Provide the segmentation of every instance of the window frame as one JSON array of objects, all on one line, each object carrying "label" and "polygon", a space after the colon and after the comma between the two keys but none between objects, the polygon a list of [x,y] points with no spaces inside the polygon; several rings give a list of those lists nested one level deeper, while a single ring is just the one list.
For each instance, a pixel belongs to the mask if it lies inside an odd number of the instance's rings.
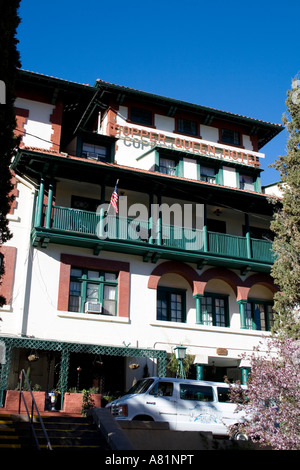
[{"label": "window frame", "polygon": [[[154,114],[152,110],[145,107],[132,105],[129,109],[129,121],[136,124],[149,127],[154,127]],[[145,119],[143,119],[143,113],[145,114],[149,114],[149,118],[151,114],[151,120]],[[141,113],[139,117],[138,115],[139,111]]]},{"label": "window frame", "polygon": [[[159,156],[159,160],[158,171],[163,174],[174,176],[178,176],[178,162],[176,159],[170,158],[166,158],[163,156]],[[169,169],[167,168],[173,168],[173,167],[169,167],[161,165],[161,162],[162,160],[175,162],[174,163],[174,172],[174,173],[160,170],[163,168]]]},{"label": "window frame", "polygon": [[[240,173],[239,171],[239,183],[238,185],[239,189],[245,190],[248,191],[255,191],[256,182],[256,178],[252,175],[249,175],[245,173]],[[247,181],[247,177],[248,178],[253,180],[251,182]]]},{"label": "window frame", "polygon": [[[214,166],[208,165],[202,165],[200,162],[199,179],[201,181],[208,182],[212,184],[217,184],[217,170]],[[208,174],[202,173],[203,169],[211,170],[212,173],[213,171],[213,176]]]},{"label": "window frame", "polygon": [[[117,316],[118,283],[118,273],[109,271],[100,270],[85,268],[75,266],[71,266],[70,279],[69,296],[68,311],[80,313],[84,313],[85,303],[89,301],[93,302],[93,300],[88,298],[87,293],[88,289],[88,285],[93,285],[97,286],[97,298],[96,302],[100,302],[102,305],[102,311],[98,314],[106,315]],[[103,313],[105,299],[104,295],[105,287],[115,287],[114,296],[114,300],[115,304],[114,313]],[[80,285],[79,306],[79,310],[71,310],[70,307],[71,287],[72,283],[76,283]],[[114,280],[105,280],[105,274],[114,274],[117,278]],[[75,276],[71,271],[76,269],[81,270],[82,273],[81,276]],[[91,279],[88,275],[89,272],[95,272],[99,273],[99,276]]]},{"label": "window frame", "polygon": [[[176,127],[175,132],[180,134],[187,135],[193,137],[200,137],[199,131],[200,129],[199,121],[188,118],[180,116],[179,115],[176,119]],[[195,124],[195,133],[193,132],[189,132],[187,128],[185,127],[185,123]]]},{"label": "window frame", "polygon": [[[57,311],[60,312],[68,312],[69,290],[71,266],[78,266],[98,270],[118,272],[118,288],[117,311],[117,318],[128,319],[130,315],[129,307],[130,303],[130,262],[113,260],[108,258],[93,258],[86,256],[82,256],[73,254],[61,253],[60,258],[59,284],[58,288]],[[106,315],[97,317],[105,319]]]},{"label": "window frame", "polygon": [[[158,286],[157,289],[157,296],[156,319],[159,321],[164,321],[178,323],[186,323],[186,290],[182,289],[173,288]],[[182,308],[181,311],[181,320],[176,320],[172,319],[171,308],[171,295],[173,294],[180,295],[182,300],[181,301]],[[167,305],[167,318],[165,319],[158,317],[158,304],[159,300],[159,295],[161,295],[164,294],[167,298]]]},{"label": "window frame", "polygon": [[[207,182],[211,184],[222,185],[223,185],[223,165],[219,163],[213,163],[210,161],[205,160],[201,158],[197,160],[197,179],[198,181]],[[214,173],[215,174],[211,175],[203,173],[203,169],[207,169]]]},{"label": "window frame", "polygon": [[100,204],[100,199],[92,198],[85,197],[76,195],[77,194],[72,194],[71,197],[71,208],[77,210],[81,210],[87,212],[96,212],[98,207]]},{"label": "window frame", "polygon": [[[241,147],[243,146],[242,139],[242,134],[239,130],[225,127],[221,127],[219,131],[220,131],[220,142],[226,145],[236,146],[237,147]],[[225,138],[224,140],[224,132],[232,133],[233,134],[233,138],[232,140],[228,138],[227,139]],[[235,141],[235,137],[238,136],[238,141],[239,142]]]},{"label": "window frame", "polygon": [[[229,304],[228,300],[229,296],[228,294],[223,294],[206,292],[204,295],[201,299],[201,324],[203,325],[210,326],[227,328],[230,326],[229,321]],[[207,298],[211,298],[212,300],[211,307],[212,305],[212,311],[211,313],[212,317],[212,321],[211,323],[204,319],[203,303],[202,301]],[[223,300],[224,302],[224,324],[217,324],[216,307],[216,300]]]},{"label": "window frame", "polygon": [[[266,300],[251,298],[249,298],[245,306],[246,324],[246,328],[250,330],[263,331],[270,332],[274,323],[274,315],[273,308],[274,302],[271,300]],[[261,305],[265,308],[263,313],[264,315],[263,321],[264,320],[265,329],[261,329],[261,311],[259,318],[259,323],[257,322],[255,310],[255,305]],[[249,304],[251,307],[251,318],[249,315]],[[270,313],[268,310],[269,307],[273,307]],[[271,320],[270,318],[271,315]]]},{"label": "window frame", "polygon": [[150,395],[156,396],[159,397],[170,397],[174,396],[174,384],[171,380],[169,381],[157,381],[148,393]]},{"label": "window frame", "polygon": [[[100,161],[104,162],[107,161],[108,151],[108,149],[106,145],[101,145],[93,142],[89,142],[83,141],[82,144],[81,153],[81,157],[91,161]],[[95,151],[92,151],[84,150],[85,145],[86,147],[90,147]],[[103,153],[99,153],[96,151],[97,147],[99,151],[101,149],[105,151]],[[96,157],[92,157],[91,155],[93,155]],[[90,156],[88,154],[91,154]]]},{"label": "window frame", "polygon": [[[236,172],[237,182],[237,187],[242,190],[247,191],[261,192],[261,180],[260,175],[259,173],[249,172],[240,169]],[[246,188],[242,186],[241,179],[243,177],[248,177],[252,178],[252,188]]]},{"label": "window frame", "polygon": [[179,392],[180,396],[180,400],[193,401],[203,402],[207,403],[211,403],[215,402],[215,395],[213,387],[209,385],[195,384],[182,384],[181,382]]}]

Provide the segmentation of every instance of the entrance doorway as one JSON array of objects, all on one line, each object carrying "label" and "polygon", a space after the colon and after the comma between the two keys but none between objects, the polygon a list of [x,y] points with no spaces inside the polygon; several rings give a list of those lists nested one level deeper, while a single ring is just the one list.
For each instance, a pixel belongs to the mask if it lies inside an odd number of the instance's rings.
[{"label": "entrance doorway", "polygon": [[116,395],[125,391],[125,357],[101,355],[97,355],[86,353],[70,353],[70,359],[69,372],[68,389],[73,389],[80,390],[93,388],[94,393],[100,393],[103,395]]}]

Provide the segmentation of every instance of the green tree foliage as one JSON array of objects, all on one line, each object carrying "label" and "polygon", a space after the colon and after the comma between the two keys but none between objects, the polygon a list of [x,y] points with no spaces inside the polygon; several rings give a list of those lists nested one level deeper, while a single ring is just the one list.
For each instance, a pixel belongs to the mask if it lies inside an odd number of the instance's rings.
[{"label": "green tree foliage", "polygon": [[283,194],[282,204],[275,214],[271,226],[275,234],[273,247],[276,257],[271,274],[280,291],[275,295],[274,300],[275,321],[274,332],[291,337],[295,339],[300,338],[300,130],[300,94],[299,81],[294,79],[292,89],[288,90],[286,99],[287,113],[283,117],[283,122],[289,134],[287,145],[287,155],[279,157],[273,166],[279,171],[281,179],[280,184]]},{"label": "green tree foliage", "polygon": [[[165,374],[169,377],[176,377],[176,374],[178,370],[178,361],[176,358],[174,353],[172,353],[167,363],[167,374]],[[189,373],[192,365],[194,361],[195,356],[187,354],[185,358],[182,362],[185,373],[187,378],[189,377]]]},{"label": "green tree foliage", "polygon": [[[0,52],[0,79],[5,85],[5,103],[0,105],[0,246],[12,237],[9,230],[7,218],[12,200],[10,195],[12,188],[11,179],[11,175],[9,167],[14,151],[18,144],[18,139],[14,137],[15,119],[14,107],[15,95],[15,86],[17,70],[20,66],[20,60],[17,48],[16,30],[19,24],[20,20],[18,16],[18,11],[20,0],[0,0],[0,39],[1,43]],[[0,306],[5,303],[5,299],[0,296]],[[0,279],[4,271],[3,266],[0,275]]]}]

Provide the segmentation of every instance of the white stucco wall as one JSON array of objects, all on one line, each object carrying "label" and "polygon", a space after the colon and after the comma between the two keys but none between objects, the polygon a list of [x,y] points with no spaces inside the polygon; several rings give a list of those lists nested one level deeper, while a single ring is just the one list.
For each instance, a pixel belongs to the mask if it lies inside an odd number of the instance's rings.
[{"label": "white stucco wall", "polygon": [[44,103],[21,98],[17,98],[15,102],[15,106],[20,108],[29,110],[29,115],[24,125],[25,134],[22,139],[23,145],[30,147],[35,147],[45,149],[50,149],[52,145],[51,138],[53,132],[52,125],[50,121],[50,117],[52,114],[55,107],[56,106]]},{"label": "white stucco wall", "polygon": [[[261,336],[261,332],[241,330],[240,323],[239,308],[232,290],[224,281],[218,280],[209,281],[206,291],[226,294],[229,295],[230,328],[210,327],[196,324],[196,310],[191,288],[187,281],[177,274],[166,274],[160,280],[158,285],[177,287],[186,290],[187,323],[164,322],[156,320],[156,289],[148,289],[148,279],[155,266],[151,263],[145,263],[138,257],[115,253],[102,252],[99,256],[103,259],[117,260],[130,262],[130,318],[112,317],[108,316],[57,311],[57,305],[59,281],[60,257],[61,252],[93,257],[90,250],[50,244],[46,250],[40,249],[34,249],[32,270],[30,303],[26,316],[24,334],[31,335],[35,337],[62,341],[83,342],[124,347],[128,343],[131,347],[163,349],[170,353],[176,345],[181,343],[188,347],[188,354],[201,354],[208,357],[217,357],[216,348],[227,348],[228,352],[227,358],[237,361],[242,350],[251,351]],[[266,293],[259,288],[254,294],[265,299]]]},{"label": "white stucco wall", "polygon": [[33,186],[24,179],[17,177],[17,189],[18,193],[16,201],[16,207],[11,215],[6,216],[8,217],[10,230],[13,236],[4,246],[16,247],[16,254],[11,303],[0,308],[0,316],[2,320],[0,323],[0,333],[19,334],[21,330],[23,313],[26,308],[27,297],[30,293],[31,286],[28,283],[28,270],[31,264],[32,258],[34,256],[32,247],[30,245],[30,235],[32,220],[32,213],[35,191]]},{"label": "white stucco wall", "polygon": [[[175,132],[175,119],[170,117],[157,114],[154,117],[155,128],[128,122],[128,108],[125,106],[120,106],[117,113],[116,124],[121,127],[118,135],[117,150],[115,158],[118,164],[142,169],[154,171],[157,163],[153,148],[157,144],[163,147],[170,148],[178,152],[178,157],[180,157],[183,150],[190,154],[190,158],[185,155],[183,159],[183,177],[196,180],[198,179],[197,170],[197,161],[201,153],[199,147],[202,142],[204,150],[210,155],[212,161],[223,161],[223,173],[224,185],[230,187],[237,187],[237,182],[234,168],[226,166],[226,159],[231,152],[237,152],[241,152],[253,151],[253,147],[250,136],[243,135],[243,141],[244,151],[235,147],[225,146],[219,143],[219,131],[216,127],[204,125],[200,126],[201,139],[190,136],[185,136]],[[133,131],[133,129],[140,131],[143,130],[149,134],[142,138]],[[215,146],[215,156],[208,149],[208,144]],[[105,126],[106,120],[104,118],[102,129],[102,133]],[[223,147],[227,156],[224,160]],[[247,157],[243,157],[243,163],[245,163]],[[196,145],[194,151],[192,145]]]}]

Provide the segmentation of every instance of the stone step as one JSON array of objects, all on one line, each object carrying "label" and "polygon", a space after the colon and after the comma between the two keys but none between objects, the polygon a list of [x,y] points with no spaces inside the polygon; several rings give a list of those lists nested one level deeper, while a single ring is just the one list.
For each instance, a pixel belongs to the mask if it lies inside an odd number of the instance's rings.
[{"label": "stone step", "polygon": [[[48,416],[43,418],[43,423],[53,450],[107,450],[108,448],[106,441],[103,436],[98,430],[96,425],[90,422],[87,418],[67,416]],[[34,442],[33,436],[27,416],[23,415],[0,415],[0,449],[27,449],[31,447]],[[36,417],[34,417],[33,422],[36,435],[41,449],[47,449],[47,441],[45,437],[41,426]]]}]

